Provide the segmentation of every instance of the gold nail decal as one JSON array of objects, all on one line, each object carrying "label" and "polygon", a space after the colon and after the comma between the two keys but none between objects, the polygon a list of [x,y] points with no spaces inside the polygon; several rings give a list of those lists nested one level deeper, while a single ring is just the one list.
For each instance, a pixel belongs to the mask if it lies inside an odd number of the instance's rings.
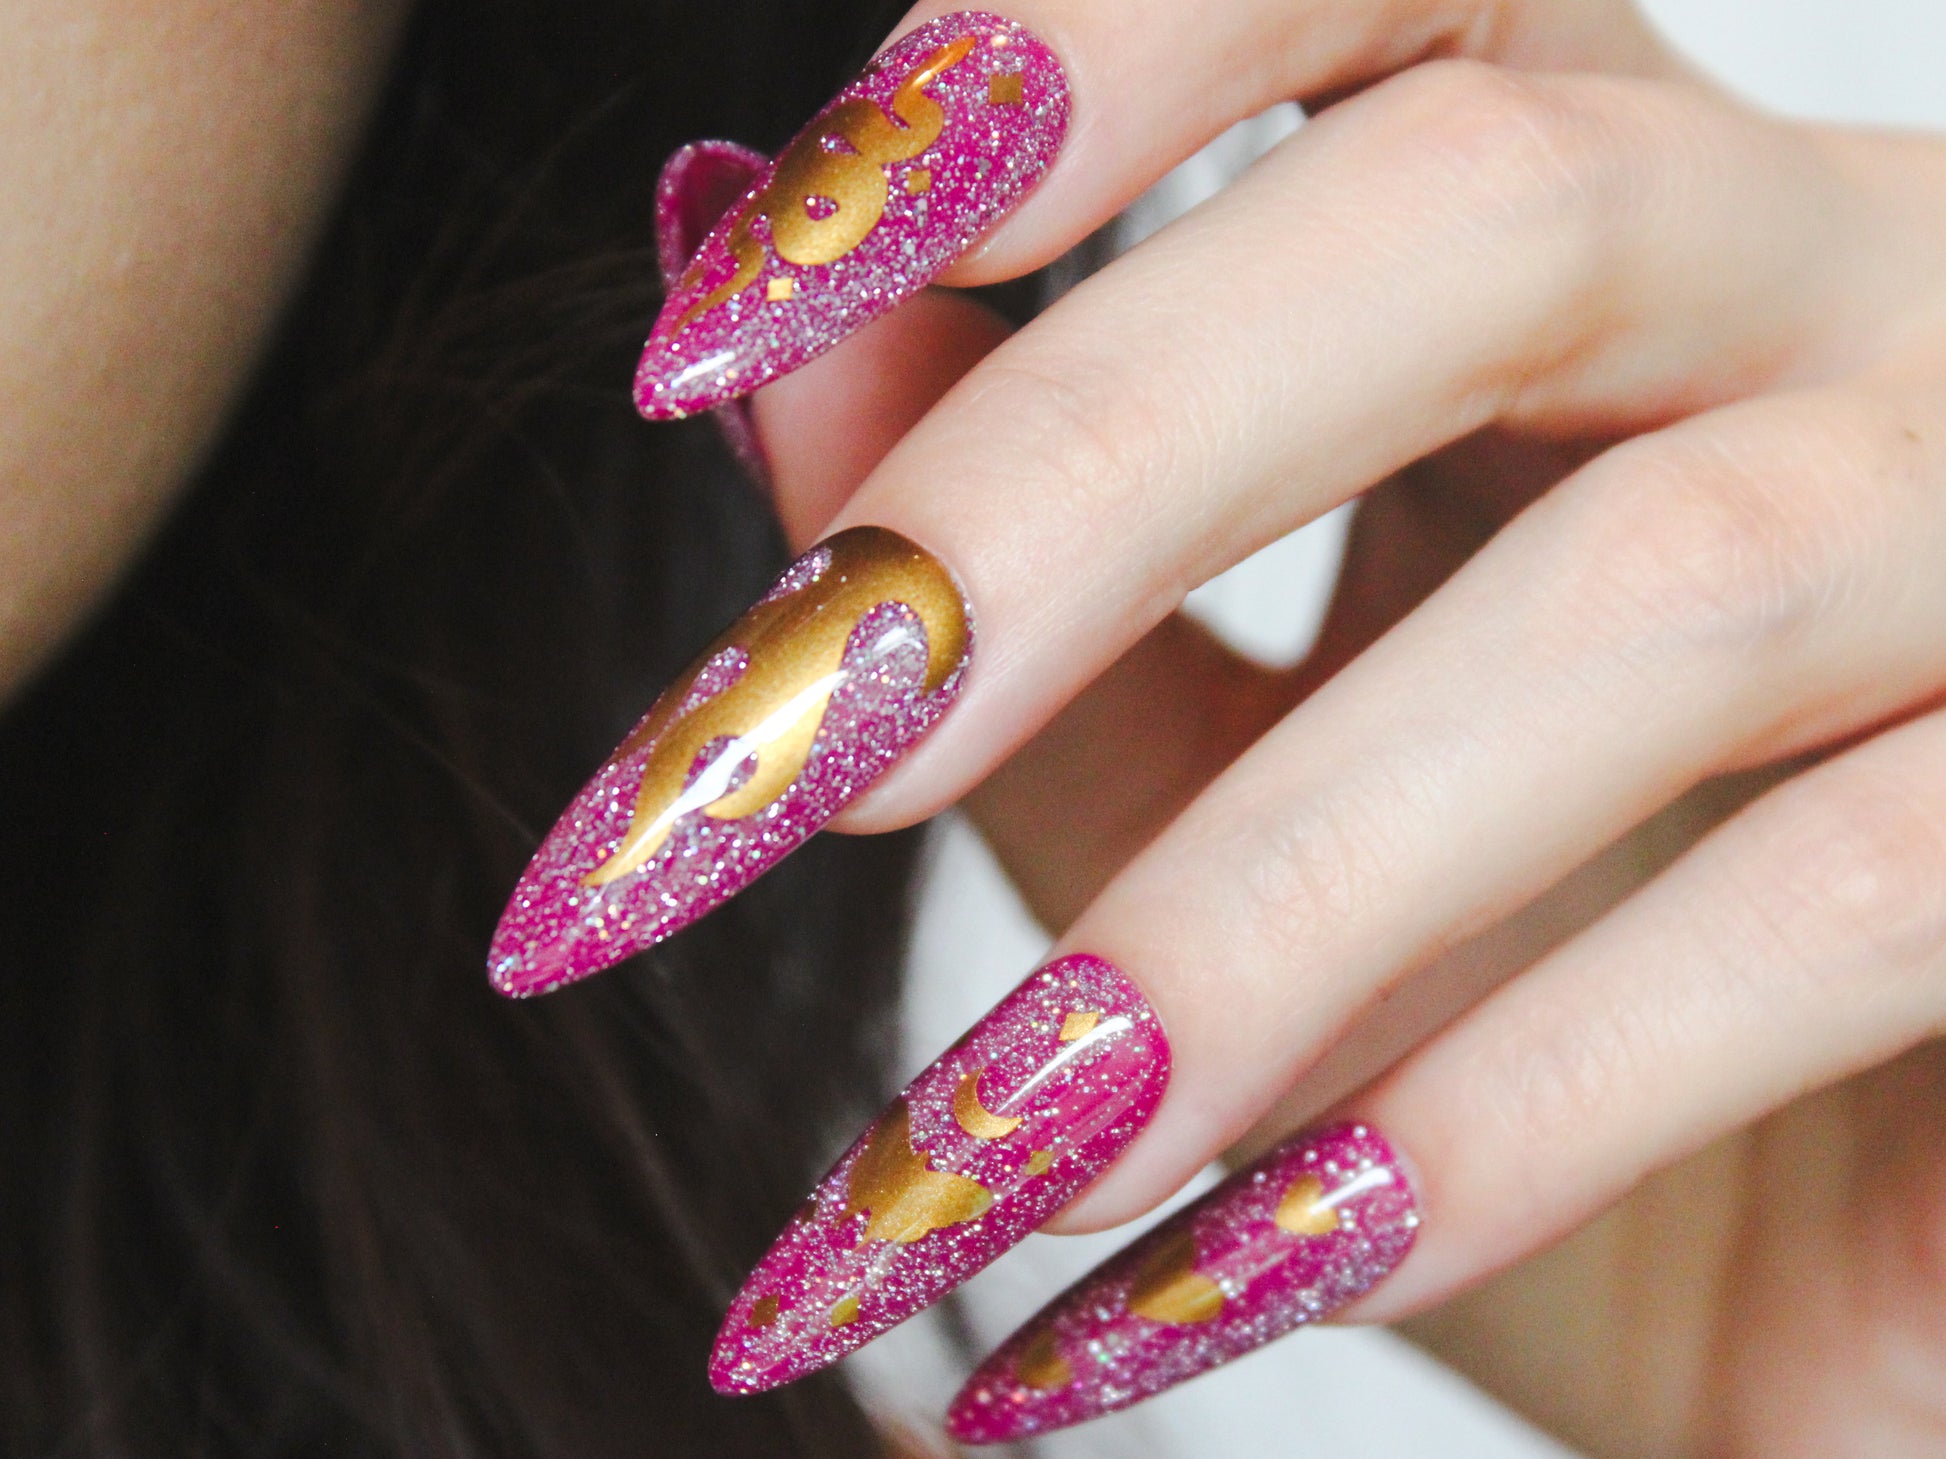
[{"label": "gold nail decal", "polygon": [[1023,1384],[1036,1391],[1049,1392],[1069,1386],[1074,1380],[1073,1369],[1057,1346],[1054,1330],[1044,1330],[1032,1340],[1020,1355],[1015,1368],[1016,1375]]},{"label": "gold nail decal", "polygon": [[[858,96],[840,102],[785,150],[768,185],[744,207],[726,242],[737,267],[728,279],[695,302],[675,324],[678,331],[715,306],[738,295],[754,281],[764,266],[764,247],[752,231],[758,218],[768,219],[771,245],[781,260],[802,266],[828,264],[855,250],[880,222],[890,193],[886,166],[921,154],[937,140],[945,125],[945,110],[923,89],[973,52],[977,38],[968,34],[937,49],[907,76],[893,98],[891,117],[875,102]],[[692,273],[681,282],[684,289],[696,288],[702,281]],[[827,139],[841,141],[849,150],[830,150]],[[814,198],[824,205],[816,215],[809,208]]]},{"label": "gold nail decal", "polygon": [[834,1328],[839,1328],[847,1325],[855,1320],[859,1314],[860,1300],[858,1296],[852,1295],[842,1299],[833,1306],[829,1314],[829,1325]]},{"label": "gold nail decal", "polygon": [[769,1294],[760,1298],[752,1305],[748,1320],[749,1326],[754,1329],[765,1329],[774,1324],[779,1316],[780,1300],[776,1294]]},{"label": "gold nail decal", "polygon": [[863,1211],[871,1213],[861,1239],[913,1243],[935,1230],[971,1221],[988,1211],[994,1198],[977,1180],[929,1169],[926,1151],[915,1151],[911,1142],[910,1114],[905,1100],[896,1100],[872,1132],[851,1170],[847,1202],[841,1219],[847,1220]]},{"label": "gold nail decal", "polygon": [[[886,528],[864,527],[845,531],[824,544],[830,562],[812,583],[754,607],[703,653],[694,666],[658,700],[650,715],[616,753],[625,757],[652,743],[628,832],[609,859],[582,878],[586,886],[601,887],[641,868],[657,853],[682,815],[698,810],[720,820],[751,816],[783,794],[803,770],[831,696],[845,680],[841,665],[854,628],[883,603],[902,603],[917,615],[925,629],[927,658],[923,692],[933,693],[950,677],[967,650],[965,605],[948,571],[931,555]],[[733,647],[745,653],[748,663],[731,687],[683,712],[696,677],[710,661]],[[758,763],[746,783],[732,791],[726,783],[737,767],[726,753],[686,791],[685,784],[698,755],[713,742],[728,737]]]},{"label": "gold nail decal", "polygon": [[1223,1309],[1224,1295],[1219,1285],[1194,1269],[1197,1253],[1192,1231],[1184,1229],[1162,1246],[1141,1269],[1128,1295],[1127,1308],[1134,1314],[1168,1325],[1193,1325],[1213,1320]]},{"label": "gold nail decal", "polygon": [[1024,105],[1024,81],[1020,73],[1003,73],[990,76],[988,84],[988,102],[995,105]]},{"label": "gold nail decal", "polygon": [[1326,1202],[1323,1184],[1315,1174],[1306,1174],[1294,1181],[1281,1199],[1275,1213],[1276,1226],[1291,1234],[1305,1236],[1327,1235],[1339,1229],[1341,1223],[1336,1209]]},{"label": "gold nail decal", "polygon": [[1030,1178],[1039,1176],[1052,1167],[1054,1160],[1054,1153],[1050,1150],[1034,1150],[1023,1168],[1024,1177]]},{"label": "gold nail decal", "polygon": [[953,1113],[962,1130],[978,1139],[990,1141],[1004,1138],[1022,1123],[1022,1117],[1003,1117],[993,1114],[982,1105],[978,1091],[979,1080],[984,1069],[971,1070],[960,1081],[953,1098]]},{"label": "gold nail decal", "polygon": [[1067,1013],[1063,1021],[1059,1034],[1059,1041],[1064,1043],[1077,1041],[1087,1036],[1095,1027],[1101,1016],[1099,1010],[1077,1011]]}]

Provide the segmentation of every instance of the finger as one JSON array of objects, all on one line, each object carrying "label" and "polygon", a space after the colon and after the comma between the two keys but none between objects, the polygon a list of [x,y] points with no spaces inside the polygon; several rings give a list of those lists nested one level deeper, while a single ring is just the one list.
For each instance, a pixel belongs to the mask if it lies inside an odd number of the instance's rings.
[{"label": "finger", "polygon": [[773,502],[789,543],[798,551],[815,541],[873,468],[942,395],[1010,333],[1005,321],[971,297],[937,289],[917,296],[904,308],[865,327],[822,357],[756,393],[750,401],[772,478]]},{"label": "finger", "polygon": [[1946,714],[1933,713],[1875,738],[1788,783],[1733,819],[1637,896],[1448,1029],[1360,1103],[1415,1152],[1429,1224],[1413,1261],[1361,1314],[1380,1321],[1424,1307],[1554,1241],[1655,1171],[1805,1094],[1887,1061],[1946,1030]]},{"label": "finger", "polygon": [[1074,292],[987,358],[906,438],[848,503],[835,525],[883,524],[930,548],[958,573],[979,618],[981,651],[961,701],[930,741],[854,808],[853,827],[882,829],[919,819],[957,798],[1181,602],[1187,589],[1421,456],[1495,421],[1551,432],[1623,433],[1787,377],[1821,377],[1852,361],[1863,334],[1909,318],[1917,285],[1911,260],[1887,261],[1913,227],[1893,228],[1804,135],[1753,121],[1704,97],[1639,82],[1512,78],[1475,67],[1439,67],[1394,80],[1303,129],[1227,192]]},{"label": "finger", "polygon": [[[1203,629],[1179,615],[1169,618],[1080,696],[1048,731],[981,787],[968,805],[1035,914],[1051,927],[1070,921],[1116,870],[1293,701],[1275,679],[1240,659]],[[860,332],[828,355],[752,397],[758,428],[771,471],[773,502],[793,546],[809,544],[886,452],[958,378],[1009,333],[1004,321],[967,296],[936,290]],[[1121,767],[1140,766],[1140,773],[1102,774],[1099,750],[1105,744]],[[1068,829],[1058,848],[1044,835],[1050,815]]]},{"label": "finger", "polygon": [[1759,400],[1705,416],[1605,454],[1521,517],[1412,615],[1257,744],[1113,882],[1065,938],[1141,973],[1177,1051],[1172,1098],[1130,1153],[1060,1221],[1082,1230],[1126,1218],[1163,1197],[1252,1122],[1401,978],[1522,906],[1700,779],[1856,734],[1946,685],[1946,579],[1929,567],[1946,553],[1945,460],[1923,442],[1946,431],[1921,373],[1903,396],[1831,392]]},{"label": "finger", "polygon": [[[1070,132],[1044,186],[974,255],[948,275],[950,283],[982,283],[1013,276],[1048,262],[1107,221],[1158,178],[1235,123],[1279,102],[1338,95],[1431,57],[1460,56],[1534,70],[1588,70],[1671,77],[1681,68],[1627,0],[1393,0],[1381,5],[1349,0],[1251,0],[1218,6],[1188,6],[1155,0],[1132,6],[1110,0],[1026,0],[1008,13],[1040,36],[1061,59],[1075,103]],[[910,11],[891,40],[956,7],[936,0]]]},{"label": "finger", "polygon": [[[1800,777],[1739,815],[1629,902],[1483,1004],[1355,1104],[1356,1122],[1307,1133],[1266,1156],[1058,1296],[980,1368],[952,1407],[952,1431],[980,1442],[1006,1441],[1096,1416],[1151,1395],[1322,1315],[1392,1321],[1547,1246],[1648,1175],[1809,1092],[1885,1062],[1946,1030],[1946,715],[1932,714]],[[1799,1180],[1807,1204],[1828,1192],[1856,1210],[1871,1174],[1825,1148],[1837,1171],[1804,1169]]]}]

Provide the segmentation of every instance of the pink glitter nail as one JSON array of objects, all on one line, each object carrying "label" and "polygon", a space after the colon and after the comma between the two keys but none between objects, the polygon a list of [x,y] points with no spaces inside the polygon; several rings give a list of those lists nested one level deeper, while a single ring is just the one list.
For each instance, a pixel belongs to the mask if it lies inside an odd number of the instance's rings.
[{"label": "pink glitter nail", "polygon": [[495,988],[513,997],[541,993],[585,977],[665,938],[740,891],[803,842],[928,732],[957,697],[972,650],[971,613],[949,571],[922,548],[883,528],[861,527],[841,533],[809,551],[671,687],[562,815],[521,878],[492,941],[488,969]]},{"label": "pink glitter nail", "polygon": [[974,1444],[1010,1442],[1113,1412],[1244,1354],[1365,1294],[1398,1266],[1414,1243],[1419,1219],[1412,1191],[1391,1147],[1370,1125],[1344,1125],[1302,1136],[1243,1170],[1081,1279],[1016,1332],[970,1378],[951,1406],[946,1425],[955,1438]]},{"label": "pink glitter nail", "polygon": [[[655,222],[658,262],[666,297],[676,294],[682,274],[711,229],[733,205],[739,202],[769,161],[763,154],[729,141],[705,140],[684,144],[666,160],[657,180]],[[739,397],[713,409],[711,415],[736,459],[758,484],[769,488],[769,473],[747,400]]]},{"label": "pink glitter nail", "polygon": [[917,1079],[836,1165],[750,1277],[728,1312],[711,1362],[710,1382],[724,1393],[750,1393],[787,1383],[829,1364],[936,1301],[1035,1229],[1117,1158],[1151,1117],[1167,1085],[1170,1052],[1162,1028],[1141,994],[1112,964],[1075,954],[1036,971]]},{"label": "pink glitter nail", "polygon": [[1023,200],[1051,164],[1066,133],[1070,107],[1064,74],[1054,55],[1024,27],[996,15],[971,10],[937,19],[908,34],[882,54],[792,141],[710,233],[669,295],[645,349],[634,384],[637,407],[651,419],[675,418],[716,407],[804,364],[931,281]]}]

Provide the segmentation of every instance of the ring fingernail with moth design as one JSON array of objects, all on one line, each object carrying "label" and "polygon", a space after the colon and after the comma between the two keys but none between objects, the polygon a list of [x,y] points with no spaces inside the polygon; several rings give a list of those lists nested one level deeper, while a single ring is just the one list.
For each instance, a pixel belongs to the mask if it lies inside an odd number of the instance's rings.
[{"label": "ring fingernail with moth design", "polygon": [[710,1367],[711,1383],[725,1393],[750,1393],[787,1383],[825,1366],[933,1303],[1038,1227],[1120,1155],[1153,1115],[1168,1082],[1169,1045],[1152,1008],[1129,980],[1102,958],[1074,954],[1037,970],[915,1081],[837,1163],[751,1275],[726,1317]]},{"label": "ring fingernail with moth design", "polygon": [[663,306],[638,367],[634,393],[639,410],[652,419],[680,417],[720,405],[800,366],[928,283],[1022,201],[1052,163],[1066,132],[1070,107],[1064,73],[1053,54],[1026,28],[996,15],[971,10],[932,20],[890,46],[777,156],[705,239]]},{"label": "ring fingernail with moth design", "polygon": [[489,954],[490,979],[502,994],[527,997],[576,981],[660,941],[739,892],[803,842],[926,734],[956,699],[973,649],[970,610],[949,570],[924,549],[885,528],[859,527],[839,533],[805,554],[670,687],[560,818],[529,865],[504,912]]},{"label": "ring fingernail with moth design", "polygon": [[1414,1243],[1420,1219],[1413,1193],[1394,1151],[1373,1126],[1346,1124],[1300,1136],[1242,1170],[1078,1281],[1017,1331],[970,1378],[950,1408],[948,1429],[968,1444],[1009,1442],[1117,1411],[1254,1349],[1302,1324],[1322,1318],[1372,1289],[1398,1266]]}]

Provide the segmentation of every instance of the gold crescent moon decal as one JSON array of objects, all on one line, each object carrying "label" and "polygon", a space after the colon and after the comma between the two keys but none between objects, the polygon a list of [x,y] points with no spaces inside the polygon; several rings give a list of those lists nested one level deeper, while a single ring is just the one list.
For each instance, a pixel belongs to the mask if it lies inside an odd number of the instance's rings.
[{"label": "gold crescent moon decal", "polygon": [[1022,1117],[1005,1118],[991,1113],[979,1102],[978,1083],[983,1071],[982,1067],[971,1070],[960,1081],[953,1099],[953,1111],[955,1118],[963,1130],[978,1139],[990,1141],[1004,1138],[1022,1123]]}]

